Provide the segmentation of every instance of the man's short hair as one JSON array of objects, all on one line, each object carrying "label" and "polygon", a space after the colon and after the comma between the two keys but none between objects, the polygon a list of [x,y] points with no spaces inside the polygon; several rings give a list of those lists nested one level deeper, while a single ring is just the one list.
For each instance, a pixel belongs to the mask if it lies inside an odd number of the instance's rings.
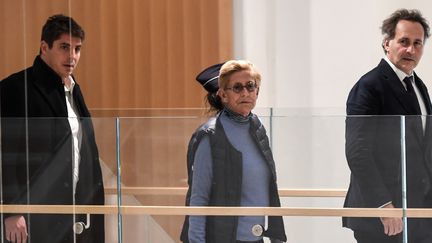
[{"label": "man's short hair", "polygon": [[410,10],[406,9],[397,9],[391,16],[384,20],[381,27],[382,33],[384,36],[383,47],[384,49],[384,42],[387,40],[392,40],[395,36],[395,32],[397,24],[401,20],[406,20],[418,23],[422,25],[424,32],[424,41],[430,37],[430,28],[428,22],[422,15],[420,11],[415,9]]},{"label": "man's short hair", "polygon": [[52,48],[53,42],[58,39],[59,39],[62,34],[68,34],[73,37],[80,38],[83,42],[85,37],[85,32],[81,27],[73,18],[60,14],[49,17],[42,29],[41,40],[46,42],[50,48]]}]

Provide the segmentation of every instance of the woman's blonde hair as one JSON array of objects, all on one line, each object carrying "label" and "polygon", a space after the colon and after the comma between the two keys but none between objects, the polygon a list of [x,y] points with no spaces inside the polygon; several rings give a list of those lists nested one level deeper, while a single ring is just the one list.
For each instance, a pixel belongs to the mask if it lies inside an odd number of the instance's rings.
[{"label": "woman's blonde hair", "polygon": [[257,87],[260,87],[261,81],[261,75],[257,69],[253,66],[253,64],[248,61],[244,60],[230,60],[225,63],[221,68],[219,74],[219,88],[222,89],[226,88],[227,84],[229,83],[230,77],[233,73],[246,70],[249,71],[253,79],[256,83]]}]

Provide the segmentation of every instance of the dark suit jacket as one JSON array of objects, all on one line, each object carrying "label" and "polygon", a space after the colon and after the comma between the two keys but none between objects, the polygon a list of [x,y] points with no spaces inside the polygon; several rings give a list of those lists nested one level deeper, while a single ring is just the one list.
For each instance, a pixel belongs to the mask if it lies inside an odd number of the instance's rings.
[{"label": "dark suit jacket", "polygon": [[[37,56],[32,67],[12,75],[0,82],[0,98],[2,142],[2,179],[3,187],[2,196],[4,204],[58,204],[62,205],[83,204],[104,204],[104,195],[102,177],[92,123],[78,84],[74,87],[73,98],[79,114],[82,131],[82,138],[80,154],[79,177],[75,197],[73,196],[72,167],[72,137],[68,119],[64,88],[60,77]],[[72,242],[73,238],[72,226],[74,222],[72,215],[38,214],[26,215],[31,242]],[[104,215],[91,215],[91,228],[84,231],[81,235],[77,235],[77,242],[104,242]],[[85,215],[77,215],[75,222],[85,221]]]},{"label": "dark suit jacket", "polygon": [[[407,183],[407,199],[408,207],[431,207],[426,198],[430,187],[430,157],[427,153],[429,145],[430,127],[426,121],[427,127],[424,135],[420,117],[414,115],[420,115],[419,108],[413,103],[398,77],[385,60],[381,60],[378,66],[366,74],[355,84],[350,93],[347,102],[346,137],[346,155],[351,174],[349,189],[345,201],[344,207],[364,207],[377,208],[391,201],[397,208],[402,206],[401,180],[402,144],[402,135],[401,131],[405,129]],[[379,234],[383,234],[383,226],[378,218],[343,218],[343,225],[354,230],[359,230]],[[414,73],[417,86],[421,92],[429,115],[431,112],[431,101],[426,87],[419,77]],[[400,115],[405,115],[405,127],[401,129],[402,119]]]}]

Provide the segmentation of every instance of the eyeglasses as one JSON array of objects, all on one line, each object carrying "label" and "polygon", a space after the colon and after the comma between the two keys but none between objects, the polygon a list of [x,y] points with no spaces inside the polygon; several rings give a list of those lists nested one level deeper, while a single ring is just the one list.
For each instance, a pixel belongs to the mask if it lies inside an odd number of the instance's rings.
[{"label": "eyeglasses", "polygon": [[235,92],[236,93],[241,93],[245,87],[248,92],[254,92],[257,88],[256,82],[250,81],[243,85],[240,83],[235,83],[232,87],[228,87],[224,89],[227,90],[231,90]]}]

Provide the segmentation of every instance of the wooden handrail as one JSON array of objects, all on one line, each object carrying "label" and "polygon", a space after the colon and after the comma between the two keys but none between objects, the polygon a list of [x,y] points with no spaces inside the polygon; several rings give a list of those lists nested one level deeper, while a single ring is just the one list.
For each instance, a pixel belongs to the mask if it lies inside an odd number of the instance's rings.
[{"label": "wooden handrail", "polygon": [[[340,217],[344,216],[355,217],[402,217],[404,211],[399,208],[394,209],[374,208],[318,208],[296,207],[282,207],[278,208],[274,207],[197,207],[175,206],[126,206],[106,205],[102,206],[88,205],[0,205],[0,213],[19,213],[52,214],[116,214],[120,213],[124,215],[218,215],[243,216],[241,215],[252,216],[260,215],[297,216],[317,216]],[[419,218],[432,218],[432,209],[406,209],[406,217]]]},{"label": "wooden handrail", "polygon": [[[283,207],[279,208],[271,207],[197,207],[175,206],[122,206],[118,207],[114,205],[97,206],[91,205],[7,205],[0,205],[0,212],[5,213],[10,213],[63,214],[115,214],[119,213],[127,215],[137,215],[141,214],[156,215],[245,215],[272,215],[295,216],[342,216],[365,217],[370,217],[374,216],[381,217],[402,217],[402,209],[386,209],[356,208],[358,209],[348,208],[339,209],[337,208],[303,208]],[[432,215],[432,209],[430,214]]]},{"label": "wooden handrail", "polygon": [[[184,196],[187,191],[187,187],[128,187],[124,186],[120,188],[123,195],[155,195],[178,196]],[[345,197],[346,193],[346,189],[279,189],[279,193],[280,197]],[[105,194],[117,194],[117,188],[105,188]]]},{"label": "wooden handrail", "polygon": [[[402,217],[403,213],[403,209],[363,208],[318,208],[296,207],[205,207],[167,206],[129,206],[105,205],[101,206],[89,205],[0,205],[0,213],[15,213],[58,214],[116,214],[120,213],[126,215],[235,215],[239,216],[244,215],[248,216],[259,215],[300,216],[319,216],[340,217],[344,216],[353,217]],[[343,189],[279,189],[280,197],[344,197],[347,191]],[[187,189],[186,187],[121,187],[122,194],[129,195],[177,195],[185,196]],[[413,218],[432,218],[432,209],[405,209],[406,216]],[[105,188],[105,193],[110,194],[117,194],[117,188]]]}]

